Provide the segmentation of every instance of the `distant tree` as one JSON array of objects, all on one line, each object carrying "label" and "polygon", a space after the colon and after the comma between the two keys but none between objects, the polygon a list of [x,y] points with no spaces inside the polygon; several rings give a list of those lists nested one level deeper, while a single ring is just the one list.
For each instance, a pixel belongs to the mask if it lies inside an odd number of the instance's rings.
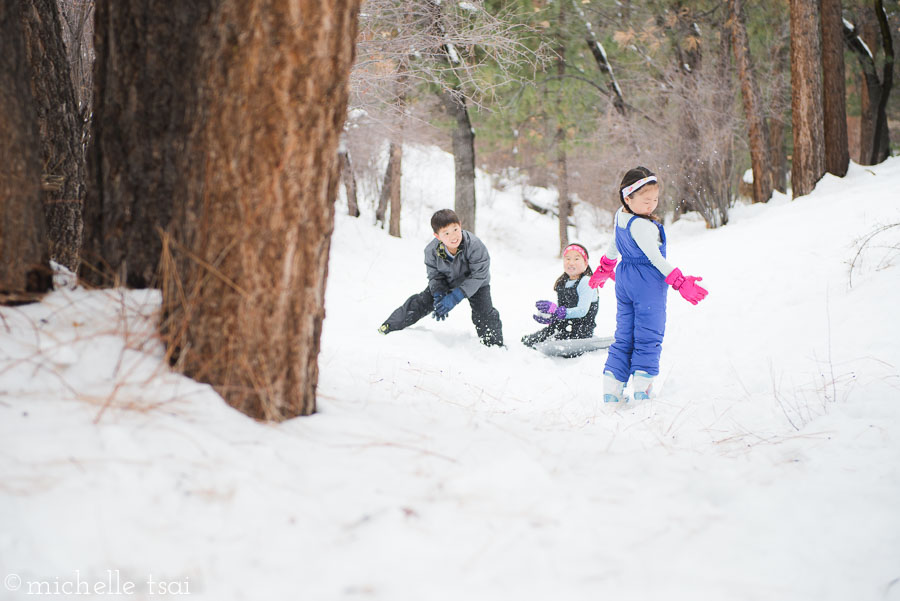
[{"label": "distant tree", "polygon": [[746,120],[748,125],[751,161],[753,176],[753,202],[767,202],[772,194],[773,187],[769,154],[770,146],[768,129],[752,64],[743,10],[743,2],[739,0],[730,0],[730,19],[734,53],[741,85],[742,96]]},{"label": "distant tree", "polygon": [[[892,38],[887,18],[881,0],[873,0],[874,11],[864,7],[860,13],[860,28],[844,20],[843,39],[857,57],[863,74],[864,84],[861,91],[860,160],[861,164],[876,164],[886,159],[890,152],[890,143],[886,109],[893,82],[894,54]],[[878,68],[872,48],[878,48],[880,39],[884,54],[881,77],[878,74]]]},{"label": "distant tree", "polygon": [[30,77],[21,12],[26,3],[0,2],[0,302],[16,302],[32,298],[29,294],[42,293],[50,288],[51,282],[43,217],[41,207],[41,163],[38,118],[30,86]]},{"label": "distant tree", "polygon": [[31,88],[36,108],[41,141],[42,181],[42,202],[49,240],[51,258],[73,271],[78,270],[82,232],[81,216],[85,185],[85,157],[82,146],[84,126],[71,76],[71,70],[64,43],[57,0],[30,0],[23,3],[23,20],[28,61],[31,68]]},{"label": "distant tree", "polygon": [[790,0],[791,46],[791,78],[793,141],[792,172],[792,188],[794,197],[810,194],[825,172],[822,91],[821,33],[819,24],[818,5],[805,0]]},{"label": "distant tree", "polygon": [[843,35],[841,0],[819,0],[821,17],[822,45],[824,137],[826,171],[840,177],[846,175],[849,165],[849,147],[848,143]]},{"label": "distant tree", "polygon": [[348,207],[348,214],[353,217],[359,217],[360,213],[358,205],[357,184],[346,138],[346,134],[342,134],[338,154],[340,165],[342,183],[344,184]]},{"label": "distant tree", "polygon": [[[534,53],[521,43],[518,36],[522,27],[497,6],[505,3],[488,0],[472,0],[465,2],[443,2],[439,0],[365,0],[358,47],[358,58],[351,75],[352,105],[374,113],[391,111],[399,124],[404,118],[405,102],[400,96],[413,90],[435,92],[451,132],[455,171],[454,206],[465,228],[474,231],[476,207],[475,186],[475,135],[470,109],[492,101],[497,91],[515,77],[513,73],[518,65],[534,60]],[[377,220],[383,221],[387,216],[388,191],[379,203],[384,209]],[[400,79],[408,80],[407,85],[396,85]],[[398,125],[390,128],[395,139]]]}]

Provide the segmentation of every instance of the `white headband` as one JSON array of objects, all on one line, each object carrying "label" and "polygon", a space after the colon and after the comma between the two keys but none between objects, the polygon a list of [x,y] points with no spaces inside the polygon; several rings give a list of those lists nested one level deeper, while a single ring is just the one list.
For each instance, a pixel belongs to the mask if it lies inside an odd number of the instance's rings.
[{"label": "white headband", "polygon": [[628,197],[637,190],[647,184],[657,182],[657,177],[654,175],[652,175],[639,180],[621,190],[622,198]]}]

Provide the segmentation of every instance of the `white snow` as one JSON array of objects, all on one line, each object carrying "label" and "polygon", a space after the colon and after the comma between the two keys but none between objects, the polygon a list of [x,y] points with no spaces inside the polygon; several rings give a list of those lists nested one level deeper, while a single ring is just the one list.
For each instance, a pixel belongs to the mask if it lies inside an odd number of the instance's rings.
[{"label": "white snow", "polygon": [[[735,207],[728,226],[712,231],[692,217],[667,226],[669,259],[686,273],[701,276],[710,296],[695,308],[672,291],[656,400],[617,408],[600,402],[604,351],[573,359],[551,359],[523,347],[517,339],[539,327],[531,319],[534,300],[551,297],[551,284],[561,272],[555,220],[524,208],[521,196],[552,203],[553,191],[526,188],[479,174],[477,230],[492,254],[492,293],[503,320],[507,349],[480,347],[464,303],[440,324],[429,318],[402,332],[381,336],[375,329],[400,302],[426,285],[421,251],[430,238],[429,215],[453,202],[453,159],[437,150],[405,149],[402,240],[372,226],[370,198],[360,219],[347,218],[340,203],[329,270],[316,415],[276,425],[257,423],[229,408],[211,388],[168,371],[153,327],[159,292],[62,290],[33,305],[0,310],[0,600],[85,590],[78,598],[145,599],[185,597],[215,600],[596,600],[898,600],[900,571],[900,226],[888,227],[860,248],[865,235],[900,222],[900,158],[867,168],[853,165],[844,179],[827,176],[808,197]],[[572,239],[586,244],[596,265],[605,245],[609,217],[580,207]],[[598,335],[614,331],[614,290],[601,289]]]}]

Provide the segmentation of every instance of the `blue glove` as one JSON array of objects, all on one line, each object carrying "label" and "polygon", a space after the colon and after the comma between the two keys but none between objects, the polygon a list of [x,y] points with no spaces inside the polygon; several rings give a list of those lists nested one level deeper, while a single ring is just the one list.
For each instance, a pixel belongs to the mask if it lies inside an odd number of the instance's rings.
[{"label": "blue glove", "polygon": [[[445,292],[439,292],[437,293],[433,293],[433,306],[437,306],[437,304],[448,294]],[[439,321],[445,320],[448,316],[445,314],[439,317],[434,311],[432,314],[433,318]]]},{"label": "blue glove", "polygon": [[558,320],[564,320],[566,317],[566,307],[562,306],[558,306],[553,302],[544,300],[540,300],[535,303],[536,308],[542,313],[547,315],[544,319],[549,318],[549,321],[545,321],[539,320],[536,315],[534,319],[540,323],[549,323]]},{"label": "blue glove", "polygon": [[442,298],[434,303],[434,315],[436,319],[441,320],[445,319],[450,311],[465,297],[464,293],[458,288],[454,288]]}]

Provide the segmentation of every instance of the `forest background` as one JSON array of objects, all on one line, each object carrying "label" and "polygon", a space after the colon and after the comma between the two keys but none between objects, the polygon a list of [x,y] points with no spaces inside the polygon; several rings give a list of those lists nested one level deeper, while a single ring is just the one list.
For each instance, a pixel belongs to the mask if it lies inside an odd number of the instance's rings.
[{"label": "forest background", "polygon": [[560,249],[567,243],[574,201],[615,207],[618,181],[625,169],[642,163],[664,176],[662,211],[673,218],[696,210],[711,229],[728,224],[728,211],[741,194],[763,203],[777,190],[807,195],[826,171],[843,177],[850,159],[865,165],[881,162],[896,149],[900,99],[892,93],[895,39],[900,31],[898,2],[877,0],[764,1],[490,0],[342,0],[298,3],[301,20],[288,4],[271,0],[198,2],[161,13],[135,1],[32,0],[0,9],[0,38],[5,61],[0,72],[0,156],[3,160],[0,286],[6,302],[28,302],[50,286],[47,258],[79,273],[86,285],[160,287],[164,296],[162,329],[173,366],[215,386],[231,404],[256,417],[280,419],[314,411],[318,353],[329,246],[338,181],[343,182],[350,214],[359,215],[357,202],[376,202],[376,222],[398,237],[402,206],[418,199],[401,197],[402,144],[433,143],[453,152],[455,167],[455,207],[467,228],[478,232],[475,166],[494,173],[516,173],[559,192],[556,206],[533,206],[558,216]]}]

